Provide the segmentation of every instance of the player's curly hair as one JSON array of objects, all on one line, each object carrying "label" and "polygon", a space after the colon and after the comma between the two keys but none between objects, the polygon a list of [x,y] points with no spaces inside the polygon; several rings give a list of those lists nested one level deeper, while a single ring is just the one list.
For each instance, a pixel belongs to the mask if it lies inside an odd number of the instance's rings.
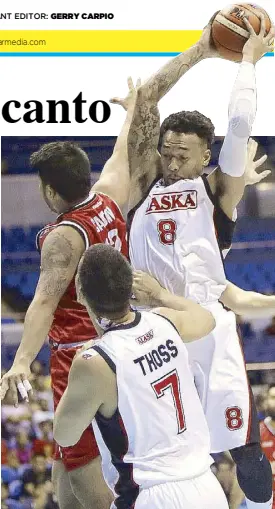
[{"label": "player's curly hair", "polygon": [[30,158],[30,165],[33,169],[37,170],[43,185],[49,185],[69,204],[86,198],[90,192],[91,186],[91,171],[89,159],[87,155],[76,143],[65,141],[63,142],[53,142],[43,145],[38,151],[33,153]]},{"label": "player's curly hair", "polygon": [[78,270],[79,280],[82,294],[86,301],[93,311],[103,317],[110,318],[119,317],[126,313],[129,307],[129,303],[132,293],[133,276],[131,266],[125,257],[113,247],[105,244],[95,244],[88,249],[84,254]]},{"label": "player's curly hair", "polygon": [[177,113],[172,114],[164,120],[162,124],[160,129],[160,133],[159,146],[161,147],[163,139],[165,133],[170,130],[174,132],[183,133],[188,133],[197,134],[198,137],[207,142],[207,147],[209,150],[214,140],[215,135],[214,130],[214,126],[211,120],[207,117],[197,111],[182,111]]}]

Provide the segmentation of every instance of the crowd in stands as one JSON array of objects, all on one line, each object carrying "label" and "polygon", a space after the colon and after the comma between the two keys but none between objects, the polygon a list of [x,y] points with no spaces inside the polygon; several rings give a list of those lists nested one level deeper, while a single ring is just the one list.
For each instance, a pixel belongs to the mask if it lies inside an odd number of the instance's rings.
[{"label": "crowd in stands", "polygon": [[41,362],[35,361],[32,366],[32,378],[33,394],[30,404],[20,402],[17,408],[13,405],[10,394],[4,400],[2,406],[2,439],[1,443],[2,455],[2,462],[1,473],[2,477],[1,502],[1,509],[59,509],[54,494],[51,479],[52,453],[53,449],[53,403],[49,377],[45,372]]}]

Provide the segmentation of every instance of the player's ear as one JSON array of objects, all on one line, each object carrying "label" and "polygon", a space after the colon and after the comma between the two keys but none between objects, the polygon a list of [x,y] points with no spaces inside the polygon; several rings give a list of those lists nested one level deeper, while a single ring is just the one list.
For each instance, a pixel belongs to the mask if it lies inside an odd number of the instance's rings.
[{"label": "player's ear", "polygon": [[212,150],[209,149],[205,150],[203,157],[203,165],[204,167],[208,166],[209,163],[211,158],[211,151]]},{"label": "player's ear", "polygon": [[48,198],[53,199],[55,197],[56,193],[54,189],[48,184],[46,184],[45,187],[45,192],[48,197]]}]

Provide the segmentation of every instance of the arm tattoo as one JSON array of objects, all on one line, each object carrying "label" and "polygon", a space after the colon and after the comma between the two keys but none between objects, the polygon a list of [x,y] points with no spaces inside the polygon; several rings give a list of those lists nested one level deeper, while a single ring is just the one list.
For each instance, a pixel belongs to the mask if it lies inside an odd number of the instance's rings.
[{"label": "arm tattoo", "polygon": [[142,96],[137,98],[137,100],[132,122],[130,128],[128,138],[128,153],[130,173],[131,177],[135,174],[138,178],[142,187],[146,186],[147,177],[152,170],[152,165],[154,165],[154,158],[156,153],[159,137],[160,127],[159,112],[156,104],[152,104],[143,99]]},{"label": "arm tattoo", "polygon": [[202,59],[202,50],[200,45],[195,45],[185,52],[172,59],[145,83],[144,86],[148,88],[148,90],[155,98],[157,102],[170,90],[187,71]]},{"label": "arm tattoo", "polygon": [[74,273],[73,268],[76,267],[78,260],[77,255],[74,251],[73,243],[61,233],[55,231],[50,234],[49,239],[46,239],[42,249],[41,266],[41,272],[38,287],[41,294],[52,297],[55,296],[62,296],[66,289],[71,279],[71,274]]}]

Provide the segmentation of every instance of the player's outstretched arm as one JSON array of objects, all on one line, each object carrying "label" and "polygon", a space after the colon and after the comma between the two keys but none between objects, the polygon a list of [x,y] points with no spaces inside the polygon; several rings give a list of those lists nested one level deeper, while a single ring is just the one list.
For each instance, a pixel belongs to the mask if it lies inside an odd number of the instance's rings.
[{"label": "player's outstretched arm", "polygon": [[44,242],[41,253],[41,262],[40,275],[35,294],[26,314],[22,339],[11,368],[3,377],[1,381],[1,400],[5,397],[6,392],[10,389],[14,404],[18,405],[18,389],[23,399],[28,399],[27,392],[24,386],[30,373],[30,366],[40,350],[47,336],[53,321],[55,311],[61,298],[74,276],[80,259],[85,249],[84,241],[77,231],[70,227],[66,226],[60,226],[49,233]]},{"label": "player's outstretched arm", "polygon": [[194,340],[199,339],[208,334],[215,328],[215,320],[212,314],[195,302],[180,296],[176,296],[160,286],[157,280],[142,271],[135,271],[133,281],[133,291],[136,298],[136,303],[141,305],[160,306],[154,312],[166,317],[174,324],[182,338],[186,342],[190,342]]},{"label": "player's outstretched arm", "polygon": [[[127,138],[133,114],[136,96],[136,89],[133,83],[132,78],[128,78],[128,85],[129,91],[127,97],[124,99],[113,98],[111,102],[121,104],[127,112],[126,118],[120,133],[117,139],[111,158],[106,162],[98,180],[95,184],[92,189],[95,192],[101,192],[106,194],[114,200],[122,210],[127,207],[130,191],[130,180],[128,156]],[[140,80],[138,80],[137,87],[140,85]]]},{"label": "player's outstretched arm", "polygon": [[243,195],[245,184],[245,171],[247,156],[247,144],[255,117],[256,113],[256,88],[255,65],[258,60],[270,49],[270,44],[274,36],[274,27],[272,26],[269,33],[265,37],[265,23],[264,16],[261,14],[261,30],[257,36],[247,19],[244,20],[250,33],[250,36],[243,49],[243,58],[239,68],[237,78],[234,85],[230,100],[229,109],[229,122],[227,134],[226,134],[219,158],[219,168],[210,174],[208,178],[211,190],[218,198],[221,206],[228,217],[232,218],[234,210],[241,199]]},{"label": "player's outstretched arm", "polygon": [[150,100],[150,91],[147,95],[147,90],[140,87],[137,91],[136,101],[131,125],[128,136],[128,148],[129,170],[131,180],[130,193],[128,208],[130,211],[146,194],[148,189],[158,174],[160,158],[157,150],[160,131],[160,117],[157,102]]},{"label": "player's outstretched arm", "polygon": [[103,401],[102,397],[104,391],[102,377],[106,385],[106,380],[102,375],[102,360],[98,355],[93,356],[93,351],[91,350],[91,357],[78,355],[74,360],[70,371],[67,388],[62,397],[59,403],[55,414],[54,425],[54,438],[58,444],[64,447],[71,446],[78,442],[83,432],[90,424]]},{"label": "player's outstretched arm", "polygon": [[218,52],[213,42],[211,33],[212,23],[218,11],[216,11],[211,18],[203,31],[201,37],[197,43],[185,51],[169,61],[146,81],[141,87],[148,99],[155,103],[158,103],[186,72],[203,59],[215,57],[218,58],[223,58]]},{"label": "player's outstretched arm", "polygon": [[227,285],[219,300],[227,307],[235,313],[239,315],[245,315],[253,317],[259,317],[270,316],[271,314],[275,314],[275,295],[264,295],[256,292],[250,291],[246,291],[240,288],[227,280]]}]

